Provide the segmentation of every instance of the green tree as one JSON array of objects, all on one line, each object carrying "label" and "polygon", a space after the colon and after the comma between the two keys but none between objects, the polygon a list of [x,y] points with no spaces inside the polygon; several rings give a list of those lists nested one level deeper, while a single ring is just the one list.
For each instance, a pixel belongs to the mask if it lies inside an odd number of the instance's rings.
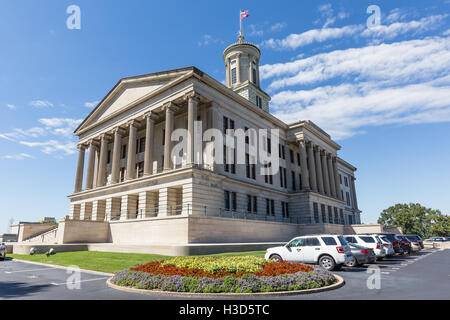
[{"label": "green tree", "polygon": [[450,233],[450,217],[446,215],[442,215],[440,211],[424,207],[417,203],[410,203],[408,204],[397,204],[388,208],[383,210],[378,221],[384,228],[401,227],[402,231],[406,234],[410,233],[419,235],[422,237],[439,236],[448,236]]}]

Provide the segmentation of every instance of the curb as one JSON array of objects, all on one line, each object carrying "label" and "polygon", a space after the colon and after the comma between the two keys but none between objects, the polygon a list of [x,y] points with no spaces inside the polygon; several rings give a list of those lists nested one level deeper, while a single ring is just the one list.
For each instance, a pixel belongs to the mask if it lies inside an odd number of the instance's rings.
[{"label": "curb", "polygon": [[[12,261],[17,261],[30,264],[36,265],[54,267],[52,268],[68,270],[72,268],[69,267],[45,263],[36,262],[25,260],[13,258]],[[90,274],[99,275],[109,276],[113,276],[115,274],[111,273],[108,273],[90,270],[84,269],[79,269],[79,271]]]},{"label": "curb", "polygon": [[273,297],[295,295],[299,295],[317,293],[337,289],[341,287],[345,284],[345,280],[341,276],[334,274],[334,276],[337,280],[337,282],[329,286],[319,288],[300,290],[290,291],[268,292],[244,293],[200,293],[178,292],[165,291],[157,290],[153,290],[139,289],[131,287],[124,287],[116,285],[111,282],[112,277],[107,279],[106,283],[108,287],[118,290],[126,292],[150,295],[161,296],[165,296],[199,298],[205,298],[209,297],[216,298],[224,298],[247,297],[249,298],[254,297]]}]

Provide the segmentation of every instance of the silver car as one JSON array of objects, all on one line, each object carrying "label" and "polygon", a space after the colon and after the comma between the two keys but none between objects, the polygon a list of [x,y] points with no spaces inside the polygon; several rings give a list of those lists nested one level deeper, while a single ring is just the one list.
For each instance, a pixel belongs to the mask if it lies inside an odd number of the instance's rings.
[{"label": "silver car", "polygon": [[6,247],[3,242],[2,244],[1,242],[0,247],[0,260],[4,260],[6,256]]},{"label": "silver car", "polygon": [[346,266],[352,267],[356,267],[361,265],[363,264],[374,263],[376,260],[376,256],[373,250],[373,249],[365,247],[352,243],[349,242],[348,245],[350,249],[353,256],[352,260],[346,263]]}]

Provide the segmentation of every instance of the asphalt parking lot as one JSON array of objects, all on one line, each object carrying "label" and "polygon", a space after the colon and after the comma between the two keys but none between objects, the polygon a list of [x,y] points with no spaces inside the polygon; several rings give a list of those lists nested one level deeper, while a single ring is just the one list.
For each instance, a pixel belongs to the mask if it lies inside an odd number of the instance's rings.
[{"label": "asphalt parking lot", "polygon": [[[313,294],[283,297],[278,299],[434,299],[450,299],[450,250],[426,249],[417,254],[409,256],[399,256],[376,262],[376,273],[368,273],[367,266],[356,268],[344,268],[336,273],[344,277],[346,284],[341,288],[331,291]],[[64,269],[33,264],[8,259],[0,262],[0,299],[43,299],[47,300],[58,299],[85,299],[89,300],[100,299],[140,300],[145,299],[173,299],[173,297],[161,297],[122,292],[107,287],[105,281],[109,276],[105,274],[81,272],[78,277]],[[373,288],[369,288],[367,284],[368,280],[372,275],[369,282]],[[66,285],[68,278],[70,285]],[[372,277],[380,276],[376,279]]]}]

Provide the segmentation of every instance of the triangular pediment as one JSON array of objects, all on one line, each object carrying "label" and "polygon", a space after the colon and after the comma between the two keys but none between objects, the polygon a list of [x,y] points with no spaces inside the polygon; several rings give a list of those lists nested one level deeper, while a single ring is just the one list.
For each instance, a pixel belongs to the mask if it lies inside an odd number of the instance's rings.
[{"label": "triangular pediment", "polygon": [[178,69],[139,76],[121,79],[88,116],[75,131],[75,134],[81,130],[94,124],[110,118],[119,113],[124,109],[148,96],[169,86],[174,82],[185,76],[193,71],[193,67]]}]

